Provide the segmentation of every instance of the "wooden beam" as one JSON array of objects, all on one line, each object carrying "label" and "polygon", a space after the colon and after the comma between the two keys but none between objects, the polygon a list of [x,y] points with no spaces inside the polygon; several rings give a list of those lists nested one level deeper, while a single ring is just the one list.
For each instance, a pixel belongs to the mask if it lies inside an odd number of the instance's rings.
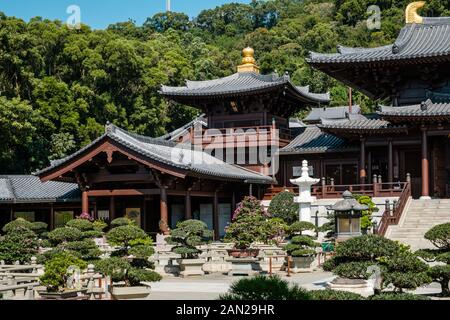
[{"label": "wooden beam", "polygon": [[88,195],[91,197],[103,197],[124,196],[132,196],[153,195],[159,195],[160,193],[160,189],[120,189],[116,190],[94,190],[88,191]]},{"label": "wooden beam", "polygon": [[215,240],[219,240],[220,236],[219,223],[219,193],[217,189],[216,192],[214,194],[213,213],[213,219],[214,233],[215,237],[214,238]]}]

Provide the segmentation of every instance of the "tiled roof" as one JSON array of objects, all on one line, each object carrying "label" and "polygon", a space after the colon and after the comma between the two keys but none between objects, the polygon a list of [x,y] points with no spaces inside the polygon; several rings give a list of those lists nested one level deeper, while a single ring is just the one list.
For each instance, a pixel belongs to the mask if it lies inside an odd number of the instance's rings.
[{"label": "tiled roof", "polygon": [[16,202],[14,203],[43,202],[65,202],[78,201],[80,198],[80,192],[77,184],[58,182],[41,182],[38,177],[30,175],[7,175],[5,176],[0,176],[0,202],[7,203]]},{"label": "tiled roof", "polygon": [[308,62],[312,64],[326,64],[367,62],[386,61],[395,61],[422,58],[427,58],[450,57],[450,17],[444,17],[442,18],[424,18],[424,24],[407,24],[401,31],[395,43],[391,45],[373,48],[353,48],[341,46],[338,47],[338,53],[332,54],[326,54],[311,52]]},{"label": "tiled roof", "polygon": [[430,100],[428,100],[422,104],[413,105],[409,106],[396,107],[388,106],[381,106],[378,114],[384,117],[385,116],[393,117],[398,116],[405,117],[422,117],[445,116],[450,116],[450,103],[434,103]]},{"label": "tiled roof", "polygon": [[[304,120],[306,122],[320,121],[322,119],[346,119],[349,112],[349,106],[342,106],[338,107],[333,107],[313,108],[308,115]],[[356,105],[352,107],[352,114],[360,114],[361,110],[359,106]]]},{"label": "tiled roof", "polygon": [[329,93],[321,94],[309,92],[309,87],[299,87],[292,84],[288,75],[282,76],[281,77],[275,74],[264,75],[248,72],[250,73],[236,73],[230,76],[213,80],[199,81],[186,81],[186,86],[182,87],[178,87],[162,86],[160,93],[165,96],[170,97],[188,96],[192,97],[213,96],[222,96],[258,92],[273,88],[281,88],[286,86],[290,87],[297,96],[311,103],[327,103],[331,100]]},{"label": "tiled roof", "polygon": [[330,132],[336,131],[343,132],[347,134],[352,134],[362,132],[372,132],[383,133],[402,132],[407,130],[406,126],[398,125],[394,125],[387,121],[378,119],[372,119],[364,118],[366,119],[343,121],[335,121],[318,125],[318,127],[325,131]]},{"label": "tiled roof", "polygon": [[330,134],[322,132],[320,128],[315,125],[309,125],[298,135],[295,138],[290,144],[280,150],[280,154],[300,154],[317,153],[350,151],[358,149],[352,145],[348,144],[345,140]]},{"label": "tiled roof", "polygon": [[236,165],[228,164],[204,152],[190,149],[189,146],[178,144],[172,142],[140,135],[128,132],[113,125],[108,125],[105,134],[89,145],[68,157],[52,163],[51,166],[37,173],[40,176],[50,171],[60,167],[82,154],[87,150],[93,148],[100,142],[108,138],[112,140],[126,148],[138,153],[144,157],[160,163],[165,164],[174,168],[187,171],[190,175],[199,175],[206,176],[212,179],[229,179],[240,180],[244,182],[263,183],[274,183],[272,178],[255,172]]},{"label": "tiled roof", "polygon": [[159,139],[171,141],[178,141],[178,139],[184,136],[189,133],[191,129],[198,125],[199,125],[203,128],[208,128],[207,119],[204,114],[203,114],[198,117],[194,119],[194,120],[183,126],[165,135],[158,138]]}]

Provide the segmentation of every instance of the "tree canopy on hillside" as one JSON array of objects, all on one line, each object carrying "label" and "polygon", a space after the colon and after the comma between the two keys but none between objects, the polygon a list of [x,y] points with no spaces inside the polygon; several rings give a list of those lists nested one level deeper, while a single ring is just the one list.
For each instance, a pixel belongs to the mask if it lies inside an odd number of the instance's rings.
[{"label": "tree canopy on hillside", "polygon": [[[3,142],[0,146],[0,173],[26,173],[47,165],[50,159],[62,157],[89,143],[103,132],[105,123],[109,121],[131,131],[152,136],[159,136],[191,120],[199,112],[193,108],[168,103],[158,93],[161,84],[182,85],[186,79],[203,80],[231,75],[240,61],[242,48],[248,45],[254,48],[263,73],[288,71],[297,85],[310,85],[312,91],[331,91],[334,105],[347,104],[347,87],[311,68],[304,62],[310,50],[334,53],[338,44],[367,47],[382,45],[393,42],[404,23],[404,9],[410,0],[287,0],[255,1],[247,4],[229,4],[201,12],[194,20],[181,13],[162,13],[151,17],[140,27],[132,21],[119,22],[110,26],[105,30],[94,30],[84,25],[78,30],[69,29],[64,23],[36,17],[27,22],[0,13],[0,136]],[[422,15],[437,16],[450,15],[450,3],[446,0],[430,0]],[[367,6],[377,3],[382,10],[381,30],[367,30]],[[354,100],[369,112],[375,103],[356,91]]]}]

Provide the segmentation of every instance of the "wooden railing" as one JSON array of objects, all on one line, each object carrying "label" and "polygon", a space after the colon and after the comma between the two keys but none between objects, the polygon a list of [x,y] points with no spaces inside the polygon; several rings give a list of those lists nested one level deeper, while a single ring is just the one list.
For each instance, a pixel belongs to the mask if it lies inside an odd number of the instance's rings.
[{"label": "wooden railing", "polygon": [[[336,185],[332,184],[328,185],[325,184],[325,179],[322,179],[322,184],[320,185],[313,186],[311,193],[318,199],[337,199],[342,198],[343,193],[347,190],[355,194],[366,195],[372,197],[400,197],[405,188],[410,183],[406,182],[386,183],[360,184],[361,185]],[[287,190],[288,191],[298,194],[298,187],[273,187],[268,189],[268,190],[264,197],[264,200],[271,200],[279,193]]]},{"label": "wooden railing", "polygon": [[375,229],[375,233],[381,235],[385,235],[388,227],[391,225],[398,225],[406,206],[408,202],[411,197],[411,185],[408,181],[403,189],[398,201],[394,202],[391,206],[388,200],[386,204],[386,209],[379,224]]}]

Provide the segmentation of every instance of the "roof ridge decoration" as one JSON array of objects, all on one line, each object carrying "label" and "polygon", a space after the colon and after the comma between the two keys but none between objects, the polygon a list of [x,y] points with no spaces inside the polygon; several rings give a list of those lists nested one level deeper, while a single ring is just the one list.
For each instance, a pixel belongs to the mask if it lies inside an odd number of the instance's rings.
[{"label": "roof ridge decoration", "polygon": [[425,6],[426,2],[424,1],[416,1],[418,2],[413,2],[408,5],[405,12],[406,22],[406,24],[422,24],[424,20],[424,18],[417,13],[418,9],[419,9]]},{"label": "roof ridge decoration", "polygon": [[242,50],[243,54],[242,64],[237,67],[238,74],[239,73],[248,73],[246,72],[260,73],[260,69],[256,62],[256,58],[255,60],[254,55],[255,52],[253,48],[249,47],[246,48]]}]

